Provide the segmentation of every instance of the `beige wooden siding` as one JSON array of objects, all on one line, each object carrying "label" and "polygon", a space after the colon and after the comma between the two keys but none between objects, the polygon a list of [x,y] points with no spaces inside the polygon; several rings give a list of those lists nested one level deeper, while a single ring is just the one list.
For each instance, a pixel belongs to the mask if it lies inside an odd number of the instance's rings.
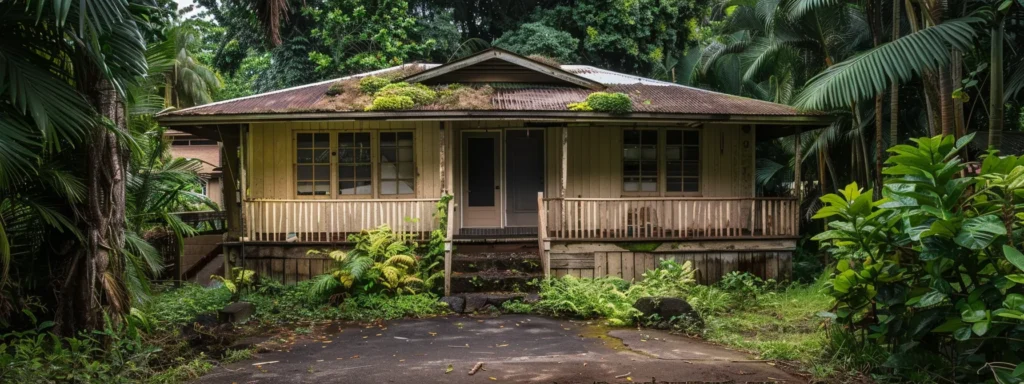
[{"label": "beige wooden siding", "polygon": [[[414,131],[414,154],[416,161],[416,198],[430,198],[439,197],[442,189],[439,166],[440,146],[440,123],[436,122],[278,122],[276,123],[255,123],[250,125],[249,133],[250,145],[247,171],[248,179],[247,198],[281,199],[314,198],[310,196],[295,196],[294,161],[295,132],[345,132]],[[376,167],[374,173],[374,184],[378,184]],[[372,151],[376,156],[377,148]],[[332,141],[336,140],[336,136],[332,136]],[[332,184],[332,191],[337,185]]]}]

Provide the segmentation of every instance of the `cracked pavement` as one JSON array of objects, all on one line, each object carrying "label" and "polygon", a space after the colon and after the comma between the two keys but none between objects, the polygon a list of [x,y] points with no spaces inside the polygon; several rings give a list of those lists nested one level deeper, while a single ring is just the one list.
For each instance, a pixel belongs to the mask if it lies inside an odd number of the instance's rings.
[{"label": "cracked pavement", "polygon": [[[426,319],[395,320],[372,326],[334,323],[322,330],[272,351],[261,353],[253,359],[217,367],[194,383],[454,383],[532,382],[543,383],[750,383],[771,382],[802,383],[806,381],[766,362],[755,360],[752,356],[697,340],[656,330],[610,329],[582,322],[527,315],[505,315],[498,317],[449,316]],[[478,363],[483,363],[482,369],[472,375],[467,374]]]}]

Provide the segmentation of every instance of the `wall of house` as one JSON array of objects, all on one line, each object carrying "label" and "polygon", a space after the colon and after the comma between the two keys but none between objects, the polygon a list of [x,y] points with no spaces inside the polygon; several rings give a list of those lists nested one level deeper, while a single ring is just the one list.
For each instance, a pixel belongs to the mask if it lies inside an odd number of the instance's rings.
[{"label": "wall of house", "polygon": [[371,121],[369,122],[290,122],[254,123],[249,126],[249,147],[247,151],[247,198],[280,199],[327,199],[331,197],[313,196],[297,196],[295,190],[295,132],[347,132],[410,131],[414,132],[414,151],[416,171],[416,179],[415,198],[433,198],[440,197],[442,188],[440,174],[440,122],[385,122]]},{"label": "wall of house", "polygon": [[[631,128],[680,127],[667,125],[642,124],[625,126],[619,125],[571,124],[567,127],[544,127],[545,134],[545,197],[559,197],[561,170],[561,136],[564,129],[568,129],[568,164],[566,193],[568,197],[599,198],[617,198],[627,196],[659,196],[663,194],[627,194],[622,191],[622,130]],[[709,124],[695,128],[701,131],[701,178],[700,193],[687,196],[718,197],[754,197],[755,148],[755,128],[737,125]],[[460,143],[461,132],[474,131],[499,130],[505,128],[521,128],[525,125],[517,121],[496,121],[474,122],[451,122],[453,143]],[[453,191],[457,194],[462,189],[461,149],[457,144],[453,150]],[[456,214],[456,229],[461,226],[460,215]],[[664,185],[664,170],[660,176],[659,185]]]}]

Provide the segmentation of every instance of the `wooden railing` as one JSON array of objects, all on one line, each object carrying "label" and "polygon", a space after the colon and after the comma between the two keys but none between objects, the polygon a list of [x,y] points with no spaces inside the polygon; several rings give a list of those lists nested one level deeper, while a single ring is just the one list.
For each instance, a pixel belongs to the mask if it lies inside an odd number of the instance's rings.
[{"label": "wooden railing", "polygon": [[778,237],[798,236],[798,223],[799,207],[795,198],[708,198],[660,197],[656,198],[548,198],[540,200],[539,214],[545,215],[547,237],[556,240],[577,239],[626,240],[641,239]]},{"label": "wooden railing", "polygon": [[245,201],[246,225],[247,241],[342,242],[347,240],[348,235],[387,224],[397,233],[412,235],[416,240],[427,240],[431,231],[438,227],[434,215],[439,199],[387,199],[365,200],[304,200],[252,199]]}]

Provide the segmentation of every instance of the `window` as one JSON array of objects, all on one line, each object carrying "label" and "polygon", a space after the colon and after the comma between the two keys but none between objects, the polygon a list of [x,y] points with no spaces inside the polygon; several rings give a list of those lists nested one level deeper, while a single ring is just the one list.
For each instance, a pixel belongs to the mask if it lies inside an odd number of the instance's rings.
[{"label": "window", "polygon": [[298,195],[305,196],[321,195],[325,196],[330,194],[331,182],[331,174],[330,135],[326,133],[298,133],[297,138],[296,151],[296,190]]},{"label": "window", "polygon": [[666,163],[666,192],[699,192],[699,185],[700,155],[699,151],[700,145],[699,132],[694,130],[667,130],[666,135],[665,151]]},{"label": "window", "polygon": [[415,184],[413,152],[413,132],[381,132],[380,137],[380,195],[409,194],[414,193]]},{"label": "window", "polygon": [[372,195],[372,171],[371,138],[369,132],[358,132],[354,133],[338,133],[338,195]]},{"label": "window", "polygon": [[654,130],[625,130],[623,134],[623,192],[658,192],[658,132]]}]

